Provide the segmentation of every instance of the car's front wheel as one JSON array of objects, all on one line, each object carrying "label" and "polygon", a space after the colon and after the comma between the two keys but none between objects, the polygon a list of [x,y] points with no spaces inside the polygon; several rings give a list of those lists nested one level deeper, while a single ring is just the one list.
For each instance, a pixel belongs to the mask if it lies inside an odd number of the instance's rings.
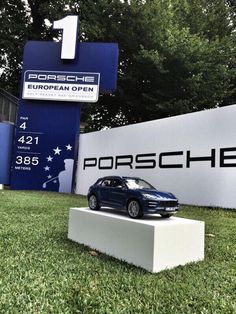
[{"label": "car's front wheel", "polygon": [[143,215],[143,211],[141,207],[141,206],[138,201],[133,199],[134,200],[130,200],[127,205],[127,211],[130,217],[134,219],[141,218]]},{"label": "car's front wheel", "polygon": [[97,195],[91,194],[93,195],[90,195],[88,200],[89,208],[92,210],[99,210],[100,207],[99,206],[98,200],[96,196]]}]

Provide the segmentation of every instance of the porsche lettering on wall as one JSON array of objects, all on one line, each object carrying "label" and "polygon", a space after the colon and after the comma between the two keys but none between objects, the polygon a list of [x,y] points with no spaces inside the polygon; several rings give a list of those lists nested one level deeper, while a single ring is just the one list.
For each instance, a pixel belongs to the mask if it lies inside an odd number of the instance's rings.
[{"label": "porsche lettering on wall", "polygon": [[204,111],[117,128],[81,135],[80,140],[76,193],[86,194],[88,189],[99,177],[110,176],[124,176],[139,177],[149,182],[159,190],[170,191],[174,193],[181,203],[210,206],[218,206],[232,208],[236,208],[235,180],[236,176],[236,145],[235,141],[236,127],[235,121],[236,111],[236,105]]},{"label": "porsche lettering on wall", "polygon": [[[132,155],[104,156],[100,157],[84,158],[83,165],[84,170],[89,167],[96,167],[100,170],[107,169],[118,169],[118,167],[128,167],[131,169],[153,169],[158,167],[161,168],[171,169],[174,168],[190,168],[193,162],[200,162],[205,161],[209,163],[209,167],[236,167],[236,147],[229,147],[225,148],[219,148],[219,164],[216,164],[216,149],[211,149],[211,152],[209,156],[192,156],[190,151],[163,152],[159,154],[153,153],[142,154]],[[183,156],[183,160],[182,163],[175,162],[175,156]],[[172,157],[172,163],[165,161],[167,157]]]}]

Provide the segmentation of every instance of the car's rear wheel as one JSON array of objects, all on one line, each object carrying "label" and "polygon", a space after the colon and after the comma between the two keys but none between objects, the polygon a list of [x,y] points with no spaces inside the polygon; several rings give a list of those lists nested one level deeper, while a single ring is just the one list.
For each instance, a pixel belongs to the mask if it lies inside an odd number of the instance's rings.
[{"label": "car's rear wheel", "polygon": [[173,215],[171,214],[161,214],[161,217],[164,218],[169,218]]},{"label": "car's rear wheel", "polygon": [[134,219],[141,218],[143,215],[143,211],[141,207],[141,206],[138,201],[133,199],[134,200],[130,200],[127,205],[127,211],[130,217]]},{"label": "car's rear wheel", "polygon": [[91,194],[88,200],[89,208],[92,210],[99,210],[100,206],[99,205],[98,200],[96,196],[97,195],[92,194],[92,196]]}]

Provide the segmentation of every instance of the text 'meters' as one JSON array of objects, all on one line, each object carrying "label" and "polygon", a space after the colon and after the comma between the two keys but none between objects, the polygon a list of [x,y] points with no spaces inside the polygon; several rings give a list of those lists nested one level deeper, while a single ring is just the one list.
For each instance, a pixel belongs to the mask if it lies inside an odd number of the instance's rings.
[{"label": "text 'meters'", "polygon": [[27,99],[61,101],[86,102],[97,102],[99,94],[100,73],[75,72],[45,71],[39,71],[29,70],[25,72],[24,77],[23,94],[22,98]]}]

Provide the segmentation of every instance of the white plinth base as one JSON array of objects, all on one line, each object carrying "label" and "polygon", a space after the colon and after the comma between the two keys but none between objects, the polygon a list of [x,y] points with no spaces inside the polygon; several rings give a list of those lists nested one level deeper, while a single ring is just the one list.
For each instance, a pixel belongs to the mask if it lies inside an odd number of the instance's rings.
[{"label": "white plinth base", "polygon": [[115,214],[110,211],[92,211],[87,208],[70,208],[69,221],[68,238],[119,259],[143,268],[151,272],[156,272],[192,262],[200,261],[204,259],[204,222],[200,221],[172,217],[168,219],[161,218],[159,215],[150,215],[140,220],[134,220],[129,218],[124,214]]},{"label": "white plinth base", "polygon": [[0,184],[0,190],[3,190],[4,187],[3,184]]}]

